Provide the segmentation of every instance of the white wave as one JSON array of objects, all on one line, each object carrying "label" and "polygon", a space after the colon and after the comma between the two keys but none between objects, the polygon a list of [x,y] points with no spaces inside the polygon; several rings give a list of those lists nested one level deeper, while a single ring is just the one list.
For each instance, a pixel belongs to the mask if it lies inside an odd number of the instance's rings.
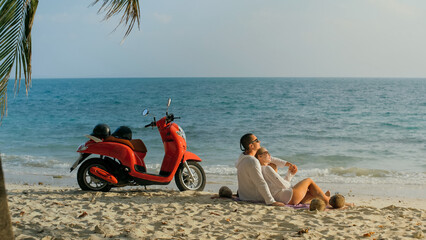
[{"label": "white wave", "polygon": [[11,155],[1,154],[2,159],[4,168],[6,169],[10,167],[15,168],[15,167],[32,168],[65,168],[69,167],[71,163],[67,163],[51,157],[40,156],[24,155]]},{"label": "white wave", "polygon": [[[341,167],[333,168],[300,168],[295,177],[293,183],[309,177],[313,179],[317,182],[328,183],[388,184],[419,185],[426,185],[426,172],[412,172],[394,171],[378,169],[370,169],[351,167],[347,168]],[[73,161],[61,161],[52,157],[23,155],[7,155],[2,153],[1,155],[3,162],[3,169],[7,172],[25,172],[37,174],[51,174],[56,171],[66,174]],[[204,169],[206,174],[218,176],[234,176],[238,173],[234,165],[207,165],[200,163]],[[159,172],[161,167],[160,163],[148,163],[147,168],[148,172]],[[288,169],[279,169],[279,174],[283,176]]]},{"label": "white wave", "polygon": [[[410,172],[392,171],[377,169],[367,169],[351,167],[352,168],[346,168],[340,167],[338,168],[319,168],[303,169],[298,171],[295,177],[296,182],[306,178],[311,178],[318,182],[333,183],[351,183],[374,184],[393,184],[416,185],[426,185],[426,172]],[[212,166],[202,166],[207,174],[218,175],[236,175],[236,169],[234,166],[220,165],[216,165]],[[282,176],[288,171],[285,169],[279,169],[278,173]]]},{"label": "white wave", "polygon": [[237,170],[234,166],[224,165],[214,165],[210,166],[203,166],[204,171],[208,174],[225,175],[235,175],[237,174]]}]

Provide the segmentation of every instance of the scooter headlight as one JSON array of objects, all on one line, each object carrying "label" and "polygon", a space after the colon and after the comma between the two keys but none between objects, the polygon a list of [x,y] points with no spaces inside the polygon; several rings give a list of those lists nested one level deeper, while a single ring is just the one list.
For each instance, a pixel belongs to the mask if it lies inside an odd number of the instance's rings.
[{"label": "scooter headlight", "polygon": [[184,131],[181,127],[179,127],[179,131],[177,131],[177,134],[180,136],[186,141],[186,135]]}]

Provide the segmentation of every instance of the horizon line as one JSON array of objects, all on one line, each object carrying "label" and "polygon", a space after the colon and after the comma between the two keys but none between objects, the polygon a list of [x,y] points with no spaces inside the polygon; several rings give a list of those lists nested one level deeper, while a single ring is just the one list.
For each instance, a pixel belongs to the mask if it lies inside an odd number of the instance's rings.
[{"label": "horizon line", "polygon": [[[160,79],[165,78],[184,79],[182,78],[191,79],[199,78],[206,79],[210,79],[227,78],[231,79],[244,78],[275,78],[298,79],[308,78],[317,79],[426,79],[426,77],[375,77],[369,76],[365,77],[331,76],[322,77],[314,76],[284,76],[286,77],[278,76],[270,77],[262,76],[252,76],[248,77],[242,76],[217,76],[213,77],[209,76],[200,76],[178,77],[170,77],[164,76],[146,77],[98,77],[35,77],[31,80],[52,79],[118,79],[116,78],[123,79]],[[9,78],[9,82],[11,80],[16,80],[13,78]]]}]

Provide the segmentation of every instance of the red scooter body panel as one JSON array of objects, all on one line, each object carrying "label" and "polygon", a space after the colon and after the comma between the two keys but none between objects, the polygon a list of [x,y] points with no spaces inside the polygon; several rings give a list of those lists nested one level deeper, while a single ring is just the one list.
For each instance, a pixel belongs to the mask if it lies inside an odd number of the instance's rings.
[{"label": "red scooter body panel", "polygon": [[166,172],[175,173],[181,161],[186,150],[186,143],[183,137],[179,135],[180,130],[177,124],[173,123],[167,123],[165,117],[158,121],[157,123],[163,143],[165,151],[165,153],[162,164],[161,171]]},{"label": "red scooter body panel", "polygon": [[184,162],[188,160],[192,160],[200,162],[202,161],[200,157],[199,157],[195,154],[191,152],[187,151],[186,151],[184,155],[183,163]]},{"label": "red scooter body panel", "polygon": [[154,175],[142,173],[136,171],[132,167],[129,174],[134,177],[162,183],[170,182],[173,178],[180,164],[184,154],[186,150],[186,143],[184,138],[177,133],[180,132],[178,125],[174,123],[167,123],[165,116],[156,123],[158,128],[164,145],[165,153],[160,171],[160,175]]},{"label": "red scooter body panel", "polygon": [[[121,143],[111,142],[101,142],[97,143],[91,140],[85,143],[85,149],[81,147],[79,148],[78,152],[85,153],[95,154],[112,157],[117,159],[125,166],[132,168],[135,164],[140,165],[146,167],[143,160],[147,153],[138,152],[134,152],[131,148],[126,145]],[[135,154],[139,155],[136,158]]]}]

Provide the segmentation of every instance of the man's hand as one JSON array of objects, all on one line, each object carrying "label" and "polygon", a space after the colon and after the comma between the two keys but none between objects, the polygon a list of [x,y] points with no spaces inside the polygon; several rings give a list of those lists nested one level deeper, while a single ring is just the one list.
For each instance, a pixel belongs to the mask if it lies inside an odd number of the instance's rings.
[{"label": "man's hand", "polygon": [[270,206],[285,206],[285,204],[281,202],[275,202],[269,205]]}]

